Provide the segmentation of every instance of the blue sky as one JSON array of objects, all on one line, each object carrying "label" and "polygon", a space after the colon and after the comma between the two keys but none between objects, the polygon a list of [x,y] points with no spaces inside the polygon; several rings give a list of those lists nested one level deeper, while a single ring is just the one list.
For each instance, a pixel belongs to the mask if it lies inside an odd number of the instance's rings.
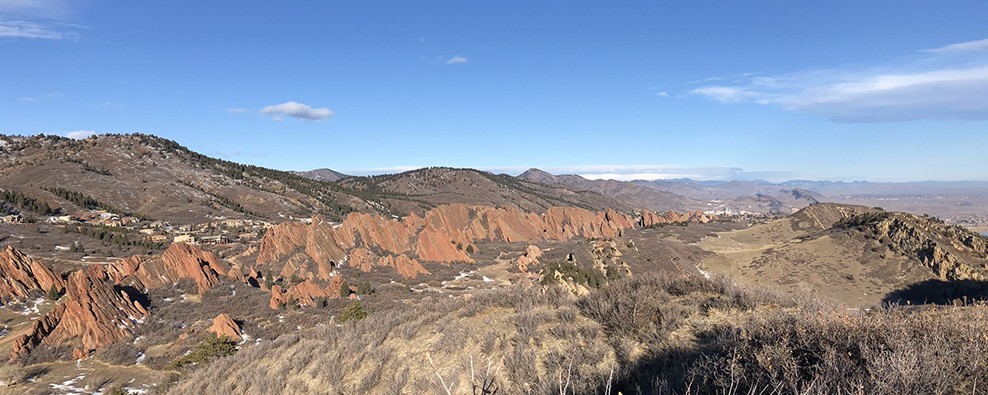
[{"label": "blue sky", "polygon": [[268,167],[298,170],[325,167],[360,174],[442,165],[518,173],[530,167],[597,178],[810,179],[928,180],[988,179],[988,3],[977,1],[931,2],[757,2],[624,2],[306,1],[118,2],[87,0],[0,0],[0,134],[150,133],[169,138],[205,154]]}]

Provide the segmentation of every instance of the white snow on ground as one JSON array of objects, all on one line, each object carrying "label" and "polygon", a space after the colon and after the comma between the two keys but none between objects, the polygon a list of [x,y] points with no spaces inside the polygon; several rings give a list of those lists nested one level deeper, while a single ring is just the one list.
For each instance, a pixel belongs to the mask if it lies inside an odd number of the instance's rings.
[{"label": "white snow on ground", "polygon": [[75,378],[65,381],[61,383],[54,383],[49,385],[55,390],[58,391],[62,394],[68,395],[97,394],[89,391],[85,388],[76,387],[75,384],[84,379],[86,375],[80,375]]}]

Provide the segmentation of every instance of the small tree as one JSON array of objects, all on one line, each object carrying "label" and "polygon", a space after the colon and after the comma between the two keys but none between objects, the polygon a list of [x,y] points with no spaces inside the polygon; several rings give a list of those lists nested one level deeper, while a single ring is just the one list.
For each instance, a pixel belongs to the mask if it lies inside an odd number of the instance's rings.
[{"label": "small tree", "polygon": [[359,320],[367,317],[369,313],[362,305],[359,301],[355,301],[346,307],[337,319],[338,322],[344,322],[352,320]]},{"label": "small tree", "polygon": [[56,286],[58,285],[53,284],[47,292],[46,296],[48,300],[52,301],[56,301],[60,299],[62,295],[61,290]]}]

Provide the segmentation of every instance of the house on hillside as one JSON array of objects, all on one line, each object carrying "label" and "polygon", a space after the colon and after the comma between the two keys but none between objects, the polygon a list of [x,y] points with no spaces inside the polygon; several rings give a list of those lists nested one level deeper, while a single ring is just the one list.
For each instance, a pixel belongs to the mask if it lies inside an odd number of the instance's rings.
[{"label": "house on hillside", "polygon": [[217,245],[218,244],[226,244],[230,242],[225,236],[219,235],[212,235],[210,236],[203,236],[199,238],[200,243],[203,244]]},{"label": "house on hillside", "polygon": [[173,239],[173,243],[198,244],[195,236],[188,234],[182,234],[184,235],[175,236]]}]

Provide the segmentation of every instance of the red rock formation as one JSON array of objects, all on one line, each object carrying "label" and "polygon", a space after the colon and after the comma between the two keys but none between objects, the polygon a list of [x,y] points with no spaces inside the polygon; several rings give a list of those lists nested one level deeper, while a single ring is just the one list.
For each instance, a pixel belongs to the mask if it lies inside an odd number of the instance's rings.
[{"label": "red rock formation", "polygon": [[78,347],[74,355],[87,355],[90,351],[127,337],[131,336],[136,324],[149,315],[145,307],[131,298],[126,292],[116,289],[109,279],[110,277],[104,267],[95,265],[72,273],[68,279],[66,287],[66,297],[63,303],[37,321],[29,334],[23,335],[13,342],[12,359],[21,356],[38,344],[73,344]]},{"label": "red rock formation", "polygon": [[58,276],[38,260],[31,259],[11,246],[7,246],[0,254],[0,306],[14,300],[23,300],[29,297],[31,293],[39,292],[47,292],[54,287],[61,293],[65,288],[65,282]]},{"label": "red rock formation", "polygon": [[258,263],[269,263],[278,261],[282,258],[292,253],[298,248],[305,246],[309,231],[309,225],[300,222],[288,221],[267,229],[260,243],[259,254],[257,259]]},{"label": "red rock formation", "polygon": [[542,251],[537,246],[533,245],[529,245],[526,250],[516,261],[517,266],[520,272],[527,273],[530,266],[536,265],[540,263],[538,259],[543,255]]},{"label": "red rock formation", "polygon": [[290,303],[295,302],[303,306],[309,306],[314,305],[317,299],[324,299],[340,297],[341,290],[345,281],[339,276],[334,276],[331,280],[324,284],[311,280],[306,280],[285,289],[279,285],[272,286],[271,296],[269,304],[270,308],[277,309]]},{"label": "red rock formation", "polygon": [[[282,271],[282,276],[288,276],[286,269],[300,278],[329,280],[333,264],[346,261],[362,270],[370,270],[374,266],[394,266],[402,276],[411,277],[426,272],[417,261],[444,263],[464,262],[473,263],[469,250],[476,250],[475,240],[489,240],[511,242],[536,242],[544,240],[563,240],[576,237],[596,238],[615,237],[636,224],[630,216],[613,211],[595,212],[573,207],[552,207],[544,214],[527,213],[516,209],[453,204],[439,206],[425,213],[424,218],[413,214],[399,221],[374,214],[352,213],[340,224],[334,225],[317,216],[310,226],[295,222],[278,225],[268,230],[260,246],[258,264],[263,265],[278,262],[287,262]],[[307,263],[308,258],[315,262],[314,266]],[[305,251],[304,255],[298,255],[299,251]]]},{"label": "red rock formation", "polygon": [[196,283],[201,294],[218,284],[221,277],[230,275],[237,276],[238,272],[229,273],[227,267],[215,255],[188,244],[176,243],[168,247],[160,257],[146,257],[136,256],[113,263],[108,270],[112,279],[116,282],[121,282],[130,277],[135,279],[145,290],[175,283],[183,279],[190,279]]},{"label": "red rock formation", "polygon": [[381,257],[378,261],[378,266],[389,266],[395,268],[398,273],[405,278],[412,278],[416,277],[420,274],[430,274],[420,263],[417,259],[410,259],[406,254],[401,254],[396,257],[392,256],[387,256]]},{"label": "red rock formation", "polygon": [[226,337],[236,342],[241,342],[243,338],[242,328],[227,314],[223,313],[217,316],[213,319],[213,323],[208,330],[210,332],[215,334],[220,337]]},{"label": "red rock formation", "polygon": [[661,214],[653,212],[649,210],[643,210],[642,216],[639,220],[639,226],[644,227],[654,226],[663,224],[686,223],[707,223],[712,219],[701,211],[695,211],[683,213],[678,213],[673,211],[669,211]]}]

